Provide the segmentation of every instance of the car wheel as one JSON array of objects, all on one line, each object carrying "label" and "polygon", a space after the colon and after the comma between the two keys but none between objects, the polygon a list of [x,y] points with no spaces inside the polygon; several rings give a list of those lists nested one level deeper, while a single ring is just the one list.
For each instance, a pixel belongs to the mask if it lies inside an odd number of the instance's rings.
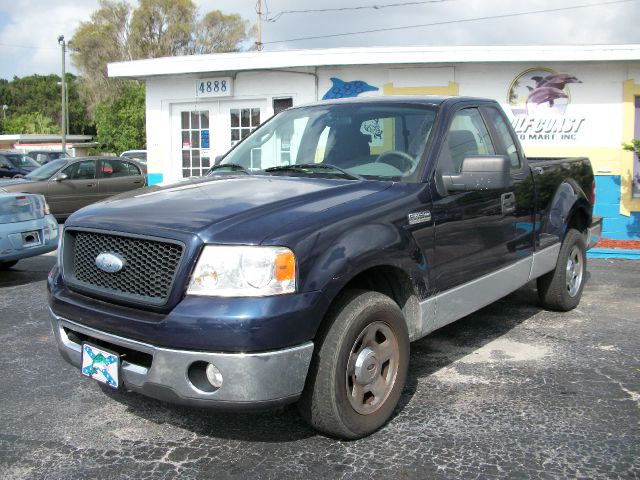
[{"label": "car wheel", "polygon": [[330,310],[327,325],[319,335],[306,384],[299,406],[302,415],[314,428],[326,434],[343,439],[355,439],[371,434],[387,422],[396,407],[406,380],[409,358],[409,341],[406,323],[402,312],[394,301],[382,293],[358,290],[349,292],[341,297]]},{"label": "car wheel", "polygon": [[573,309],[579,304],[585,282],[587,271],[586,247],[583,235],[575,229],[570,229],[567,233],[561,247],[555,269],[537,280],[538,295],[542,306],[547,309],[559,311],[568,311]]},{"label": "car wheel", "polygon": [[8,269],[14,266],[18,263],[18,260],[14,261],[4,262],[0,262],[0,270]]}]

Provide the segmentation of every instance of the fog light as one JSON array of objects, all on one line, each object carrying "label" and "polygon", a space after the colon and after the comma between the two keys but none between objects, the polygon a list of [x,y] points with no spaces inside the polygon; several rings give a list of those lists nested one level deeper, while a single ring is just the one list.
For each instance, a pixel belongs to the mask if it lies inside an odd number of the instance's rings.
[{"label": "fog light", "polygon": [[223,377],[221,373],[218,368],[214,364],[209,363],[206,368],[206,375],[207,379],[212,386],[217,389],[220,388],[223,382]]}]

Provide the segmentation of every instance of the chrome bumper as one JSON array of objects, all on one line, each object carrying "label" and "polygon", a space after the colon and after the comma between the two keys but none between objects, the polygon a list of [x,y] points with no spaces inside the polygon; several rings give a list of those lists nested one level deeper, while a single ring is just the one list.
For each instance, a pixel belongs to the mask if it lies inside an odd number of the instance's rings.
[{"label": "chrome bumper", "polygon": [[[97,340],[113,350],[126,349],[150,356],[150,367],[127,362],[125,355],[121,361],[120,375],[123,388],[154,398],[178,404],[207,407],[238,408],[252,408],[290,403],[298,399],[303,389],[313,350],[312,342],[285,349],[261,353],[216,353],[168,349],[138,342],[86,327],[58,316],[50,310],[50,317],[54,336],[61,354],[66,361],[79,368],[81,364],[82,338],[89,343]],[[213,363],[223,375],[223,385],[216,390],[206,383],[205,377],[201,374],[194,376],[194,364],[202,365]]]},{"label": "chrome bumper", "polygon": [[601,236],[602,228],[602,217],[593,217],[591,226],[588,230],[587,240],[586,245],[587,243],[587,250],[592,248],[599,240]]}]

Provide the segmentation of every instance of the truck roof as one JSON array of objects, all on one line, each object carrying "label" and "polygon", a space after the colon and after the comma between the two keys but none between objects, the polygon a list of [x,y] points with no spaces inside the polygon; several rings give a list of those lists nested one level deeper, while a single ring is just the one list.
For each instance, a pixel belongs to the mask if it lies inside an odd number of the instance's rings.
[{"label": "truck roof", "polygon": [[322,100],[297,106],[292,108],[306,107],[317,105],[339,104],[352,103],[373,103],[396,104],[415,104],[432,106],[436,107],[446,102],[469,101],[476,103],[492,103],[496,100],[477,97],[453,96],[421,95],[394,95],[392,96],[376,96],[358,97],[342,98],[338,99]]}]

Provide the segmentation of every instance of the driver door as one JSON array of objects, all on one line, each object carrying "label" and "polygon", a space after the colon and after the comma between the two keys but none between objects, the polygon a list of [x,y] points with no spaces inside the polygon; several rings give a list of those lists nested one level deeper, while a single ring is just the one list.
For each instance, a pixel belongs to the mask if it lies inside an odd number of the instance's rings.
[{"label": "driver door", "polygon": [[[505,208],[505,200],[514,194],[512,185],[503,190],[493,189],[476,191],[446,192],[437,187],[433,193],[433,215],[435,226],[435,249],[433,258],[434,286],[441,293],[500,269],[515,260],[513,245],[515,217],[509,207]],[[466,107],[457,111],[454,115],[438,156],[436,175],[455,175],[460,173],[464,158],[485,155],[495,155],[498,149],[494,144],[478,107]]]}]

